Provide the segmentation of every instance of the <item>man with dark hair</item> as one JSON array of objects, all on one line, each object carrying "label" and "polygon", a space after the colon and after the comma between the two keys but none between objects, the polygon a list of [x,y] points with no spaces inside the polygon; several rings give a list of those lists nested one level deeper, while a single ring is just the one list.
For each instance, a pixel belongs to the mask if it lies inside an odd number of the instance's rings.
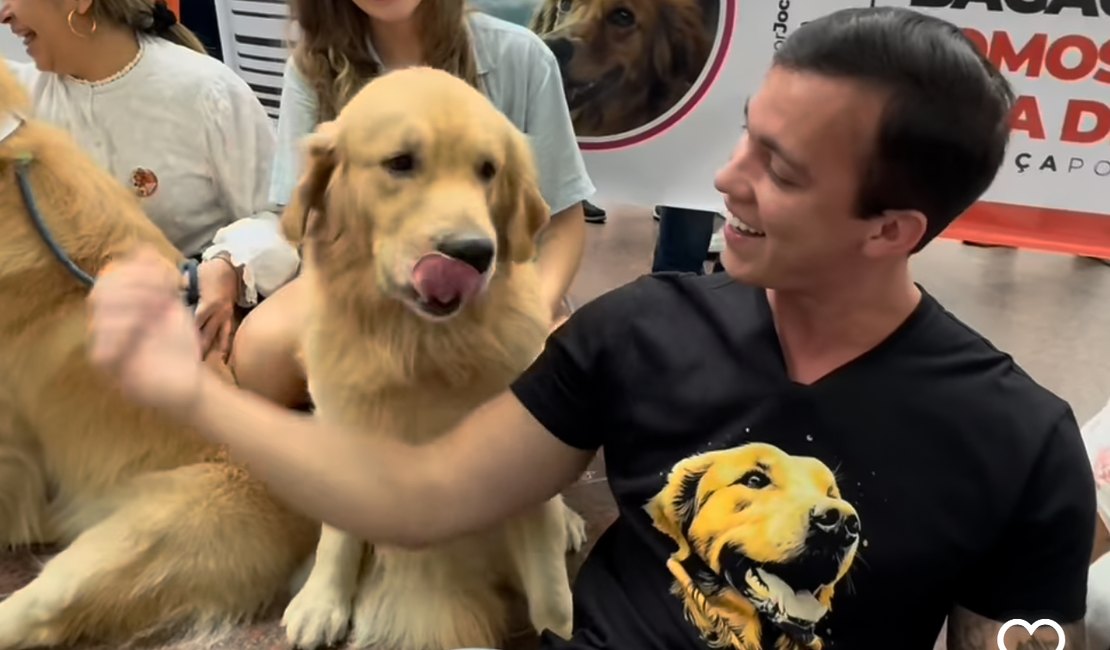
[{"label": "man with dark hair", "polygon": [[1093,476],[1072,410],[911,280],[908,259],[985,191],[1003,161],[1012,95],[1005,82],[955,26],[908,10],[871,8],[838,12],[803,26],[789,38],[747,108],[747,132],[716,179],[728,217],[723,275],[650,275],[583,306],[552,336],[539,359],[513,386],[437,442],[416,448],[379,436],[356,435],[284,412],[210,378],[196,361],[195,336],[176,296],[177,279],[149,258],[132,260],[99,282],[93,293],[93,360],[118,375],[135,399],[181,412],[306,513],[377,542],[420,545],[471,531],[549,497],[573,481],[602,447],[620,517],[598,542],[576,580],[574,639],[543,638],[551,649],[930,650],[948,616],[948,650],[996,650],[1009,620],[1053,621],[1005,647],[1082,649],[1087,570],[1095,519]]},{"label": "man with dark hair", "polygon": [[[888,208],[912,208],[926,217],[926,227],[916,251],[938,235],[988,189],[1002,163],[1010,132],[1008,116],[1015,97],[1006,79],[990,64],[957,45],[967,43],[956,26],[919,14],[908,14],[892,9],[842,11],[803,29],[799,38],[791,39],[775,54],[775,68],[855,81],[873,87],[884,95],[883,111],[873,138],[870,161],[860,182],[859,216],[868,217],[882,215]],[[867,28],[869,24],[887,27],[881,31]],[[949,47],[933,47],[940,41]]]}]

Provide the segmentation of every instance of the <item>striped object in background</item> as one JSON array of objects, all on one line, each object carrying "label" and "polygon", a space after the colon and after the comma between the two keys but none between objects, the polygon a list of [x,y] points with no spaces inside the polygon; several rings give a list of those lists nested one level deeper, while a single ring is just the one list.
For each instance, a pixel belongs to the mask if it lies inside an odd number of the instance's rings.
[{"label": "striped object in background", "polygon": [[290,51],[290,43],[296,36],[295,27],[291,22],[286,0],[215,0],[216,10],[224,62],[229,66],[249,84],[272,119],[277,120],[279,109],[284,65]]}]

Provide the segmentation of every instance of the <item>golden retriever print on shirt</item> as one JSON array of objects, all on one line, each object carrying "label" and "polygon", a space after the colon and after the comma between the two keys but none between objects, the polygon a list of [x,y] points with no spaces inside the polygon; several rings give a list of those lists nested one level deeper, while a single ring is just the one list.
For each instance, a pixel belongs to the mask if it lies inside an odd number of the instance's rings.
[{"label": "golden retriever print on shirt", "polygon": [[678,545],[666,564],[674,579],[672,592],[682,601],[687,618],[711,647],[741,650],[820,650],[824,644],[815,627],[831,608],[836,586],[852,565],[859,544],[861,527],[856,508],[842,499],[832,470],[815,458],[790,455],[770,444],[753,443],[690,457],[674,466],[662,490],[645,505],[655,527]]}]

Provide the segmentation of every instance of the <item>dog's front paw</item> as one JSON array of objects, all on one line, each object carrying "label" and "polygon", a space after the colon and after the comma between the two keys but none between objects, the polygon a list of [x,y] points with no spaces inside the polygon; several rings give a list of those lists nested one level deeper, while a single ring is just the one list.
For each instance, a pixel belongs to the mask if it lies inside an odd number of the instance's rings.
[{"label": "dog's front paw", "polygon": [[570,639],[573,634],[573,617],[571,605],[568,601],[563,607],[531,613],[532,623],[536,631],[541,633],[547,630],[564,639]]},{"label": "dog's front paw", "polygon": [[323,647],[331,646],[343,639],[347,631],[351,612],[351,603],[336,590],[326,585],[315,584],[310,579],[288,605],[283,615],[282,622],[288,640],[296,648],[307,650]]},{"label": "dog's front paw", "polygon": [[573,509],[568,506],[565,509],[565,525],[567,536],[567,548],[570,553],[577,553],[582,550],[588,540],[587,529],[586,523],[583,517]]}]

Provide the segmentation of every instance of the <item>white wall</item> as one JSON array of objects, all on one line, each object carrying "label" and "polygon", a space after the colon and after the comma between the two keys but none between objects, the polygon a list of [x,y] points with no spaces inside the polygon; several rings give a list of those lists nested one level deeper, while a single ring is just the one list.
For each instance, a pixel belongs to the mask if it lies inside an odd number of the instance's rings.
[{"label": "white wall", "polygon": [[0,25],[0,54],[6,59],[25,62],[30,60],[25,51],[22,41],[13,35],[7,26]]}]

